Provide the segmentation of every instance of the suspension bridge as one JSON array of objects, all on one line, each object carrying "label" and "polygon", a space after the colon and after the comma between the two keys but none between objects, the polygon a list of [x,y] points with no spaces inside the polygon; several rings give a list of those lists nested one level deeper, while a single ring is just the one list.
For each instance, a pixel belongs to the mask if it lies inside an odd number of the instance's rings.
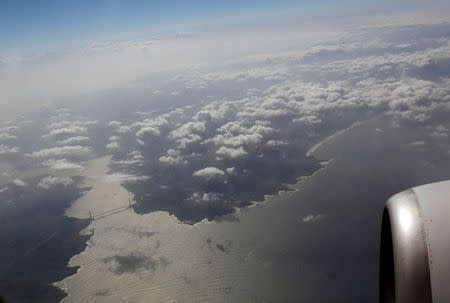
[{"label": "suspension bridge", "polygon": [[91,221],[103,218],[117,214],[127,210],[128,209],[130,209],[131,210],[136,203],[132,203],[130,196],[127,204],[120,207],[115,208],[110,210],[94,214],[89,209],[89,218]]}]

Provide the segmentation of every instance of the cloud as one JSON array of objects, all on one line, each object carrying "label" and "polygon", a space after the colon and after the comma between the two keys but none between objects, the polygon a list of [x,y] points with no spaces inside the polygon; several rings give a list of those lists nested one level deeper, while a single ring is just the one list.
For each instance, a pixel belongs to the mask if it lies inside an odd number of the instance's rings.
[{"label": "cloud", "polygon": [[185,137],[194,133],[200,133],[205,131],[205,124],[206,123],[198,121],[200,122],[189,122],[171,132],[170,134],[173,138],[178,139]]},{"label": "cloud", "polygon": [[71,178],[67,177],[63,177],[47,176],[40,180],[38,184],[37,185],[38,188],[49,189],[56,186],[61,186],[59,185],[66,187],[72,184],[73,180]]},{"label": "cloud", "polygon": [[[68,129],[75,129],[79,127],[85,128],[94,125],[98,124],[98,120],[81,121],[77,121],[61,120],[63,121],[55,122],[53,123],[48,126],[49,129],[53,129],[54,130],[67,128]],[[66,116],[71,117],[72,115],[66,111],[64,111],[58,116]]]},{"label": "cloud", "polygon": [[15,186],[23,187],[27,185],[28,184],[20,179],[14,179],[13,182],[13,184],[17,185]]},{"label": "cloud", "polygon": [[119,145],[117,141],[114,141],[109,143],[104,147],[109,150],[114,150],[119,148]]},{"label": "cloud", "polygon": [[416,147],[423,146],[425,145],[425,141],[423,140],[418,140],[420,141],[416,141],[408,143],[409,147],[410,146]]},{"label": "cloud", "polygon": [[136,165],[139,166],[143,166],[144,160],[144,158],[140,152],[141,151],[131,151],[133,152],[129,152],[127,158],[126,158],[122,160],[116,160],[112,159],[111,162],[112,164],[122,166],[132,166]]},{"label": "cloud", "polygon": [[232,158],[237,158],[245,156],[248,154],[244,149],[242,146],[238,148],[233,148],[222,146],[216,152],[216,154],[220,156],[224,156]]},{"label": "cloud", "polygon": [[71,135],[85,133],[87,132],[87,127],[75,126],[70,126],[72,127],[68,127],[56,129],[50,131],[50,135],[54,136],[67,135]]},{"label": "cloud", "polygon": [[225,170],[227,174],[235,174],[236,172],[236,168],[234,167],[229,167],[231,168],[226,168],[226,170]]},{"label": "cloud", "polygon": [[199,177],[203,178],[207,180],[213,179],[224,175],[225,174],[224,171],[219,169],[215,167],[206,167],[206,168],[196,171],[193,174],[193,176]]},{"label": "cloud", "polygon": [[0,133],[0,141],[4,141],[13,140],[17,139],[17,136],[9,134],[10,133]]},{"label": "cloud", "polygon": [[67,139],[58,141],[57,140],[56,144],[61,146],[72,145],[77,145],[90,142],[89,141],[89,138],[84,136],[78,136],[74,137],[71,137]]},{"label": "cloud", "polygon": [[187,136],[177,140],[177,141],[179,148],[184,149],[190,144],[201,141],[202,138],[199,135],[195,134],[189,134]]},{"label": "cloud", "polygon": [[116,132],[120,134],[122,134],[127,133],[132,131],[132,130],[130,126],[123,125],[115,129]]},{"label": "cloud", "polygon": [[15,154],[19,152],[20,150],[20,148],[16,146],[11,147],[11,146],[4,145],[0,145],[0,155]]},{"label": "cloud", "polygon": [[109,263],[113,262],[114,266],[113,266],[108,269],[117,275],[121,275],[125,273],[132,273],[137,272],[143,270],[147,270],[154,271],[160,268],[166,268],[170,263],[168,259],[164,257],[154,258],[152,256],[146,255],[139,253],[132,253],[123,256],[121,255],[116,255],[112,257],[108,257],[103,259],[103,263]]},{"label": "cloud", "polygon": [[310,214],[302,218],[302,222],[307,223],[312,223],[324,220],[327,216],[326,214]]},{"label": "cloud", "polygon": [[219,202],[224,198],[221,194],[209,192],[195,192],[187,199],[188,201],[193,202],[197,204],[210,203],[215,202]]},{"label": "cloud", "polygon": [[256,134],[242,134],[232,137],[226,138],[223,142],[223,144],[234,146],[240,146],[250,144],[257,144],[261,142],[263,137],[259,134],[255,133]]},{"label": "cloud", "polygon": [[83,166],[80,165],[75,163],[69,162],[68,160],[64,159],[51,159],[44,161],[42,164],[52,169],[59,170],[82,170]]},{"label": "cloud", "polygon": [[107,124],[111,127],[116,128],[122,125],[122,123],[118,121],[111,121]]},{"label": "cloud", "polygon": [[173,149],[169,149],[171,150],[168,150],[167,155],[161,156],[159,159],[160,162],[163,163],[171,165],[177,165],[181,163],[187,163],[187,161],[183,159],[183,158],[178,152]]},{"label": "cloud", "polygon": [[434,128],[434,129],[430,134],[430,136],[435,137],[448,137],[449,130],[448,129],[448,128],[443,125],[439,125]]},{"label": "cloud", "polygon": [[12,125],[8,125],[10,126],[0,127],[0,132],[3,132],[8,134],[15,133],[19,130],[19,127]]},{"label": "cloud", "polygon": [[136,134],[136,136],[141,138],[142,137],[148,134],[155,135],[155,136],[159,136],[160,134],[160,130],[154,127],[147,126],[140,129]]},{"label": "cloud", "polygon": [[77,145],[73,146],[69,146],[49,148],[44,149],[30,153],[25,154],[26,157],[33,158],[40,158],[61,157],[68,157],[72,156],[77,157],[86,157],[90,155],[91,151],[90,147],[84,146]]},{"label": "cloud", "polygon": [[287,145],[288,143],[284,141],[280,140],[270,140],[268,141],[267,141],[266,145],[269,146],[273,147],[274,146],[278,146]]},{"label": "cloud", "polygon": [[114,183],[118,182],[122,183],[133,182],[139,182],[147,180],[151,177],[147,176],[138,176],[129,174],[121,173],[111,173],[113,174],[108,174],[104,176],[104,178],[105,182],[110,183]]}]

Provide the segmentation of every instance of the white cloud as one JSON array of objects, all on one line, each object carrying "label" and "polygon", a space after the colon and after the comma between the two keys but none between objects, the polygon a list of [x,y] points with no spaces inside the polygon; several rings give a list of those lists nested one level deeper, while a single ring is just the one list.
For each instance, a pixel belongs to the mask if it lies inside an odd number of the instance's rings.
[{"label": "white cloud", "polygon": [[220,201],[222,199],[222,195],[216,193],[206,192],[196,192],[192,194],[187,200],[192,202],[201,204],[202,203],[208,203]]},{"label": "white cloud", "polygon": [[74,156],[79,157],[88,157],[91,153],[91,149],[86,146],[74,145],[76,146],[69,146],[50,148],[44,149],[30,153],[25,154],[26,157],[35,158],[39,158],[62,157]]},{"label": "white cloud", "polygon": [[278,146],[287,145],[287,142],[280,140],[271,140],[267,141],[266,145],[269,146],[273,147],[274,146]]},{"label": "white cloud", "polygon": [[[98,124],[98,120],[86,121],[75,121],[63,120],[61,121],[52,123],[47,127],[50,129],[56,130],[57,129],[70,128],[68,129],[79,127],[87,127]],[[67,113],[63,114],[70,117],[72,115],[68,113]]]},{"label": "white cloud", "polygon": [[131,182],[138,182],[147,180],[151,177],[147,176],[138,176],[129,174],[121,173],[114,173],[112,174],[108,174],[104,176],[104,178],[105,182],[110,183],[114,183],[118,182],[122,183]]},{"label": "white cloud", "polygon": [[184,149],[190,144],[193,143],[201,141],[202,138],[199,135],[195,134],[189,134],[191,135],[187,135],[187,136],[177,140],[177,141],[179,148]]},{"label": "white cloud", "polygon": [[179,152],[173,149],[169,149],[166,155],[160,157],[159,160],[162,164],[163,163],[171,165],[176,165],[182,163],[186,164],[187,162],[187,161],[183,159],[183,158],[179,153]]},{"label": "white cloud", "polygon": [[206,168],[196,171],[193,174],[193,176],[200,177],[205,179],[208,180],[221,176],[225,174],[224,171],[219,169],[215,167],[206,167]]},{"label": "white cloud", "polygon": [[83,166],[80,165],[69,161],[65,159],[50,159],[43,162],[41,163],[45,166],[55,170],[82,170]]},{"label": "white cloud", "polygon": [[118,121],[111,121],[107,124],[111,127],[116,128],[122,125],[122,123]]},{"label": "white cloud", "polygon": [[17,136],[9,134],[10,133],[0,133],[0,141],[13,140],[17,139]]},{"label": "white cloud", "polygon": [[234,158],[236,158],[244,156],[248,154],[244,149],[242,146],[238,148],[233,148],[222,146],[216,152],[217,155],[229,157]]},{"label": "white cloud", "polygon": [[310,125],[318,124],[322,123],[322,119],[318,118],[316,114],[307,115],[307,114],[301,117],[295,118],[292,121],[295,123],[304,123]]},{"label": "white cloud", "polygon": [[233,146],[240,146],[250,144],[257,144],[261,142],[263,138],[263,136],[259,134],[255,133],[256,134],[242,134],[232,137],[226,138],[223,142],[223,144]]},{"label": "white cloud", "polygon": [[[14,133],[16,133],[19,129],[19,127],[12,125],[8,125],[10,126],[0,127],[0,132],[5,132],[9,134]],[[23,124],[23,121],[22,122]]]},{"label": "white cloud", "polygon": [[302,222],[307,223],[312,223],[324,220],[327,216],[326,214],[310,214],[302,218]]},{"label": "white cloud", "polygon": [[13,147],[4,145],[0,145],[0,155],[13,154],[19,153],[20,149],[21,148],[14,146]]},{"label": "white cloud", "polygon": [[67,177],[63,177],[47,176],[40,180],[40,181],[37,185],[38,188],[49,189],[55,186],[61,185],[65,187],[70,186],[73,182],[72,178]]},{"label": "white cloud", "polygon": [[194,122],[190,121],[192,122],[188,122],[177,129],[173,131],[172,131],[170,135],[174,138],[177,139],[185,137],[194,133],[200,133],[205,131],[205,123],[203,122]]},{"label": "white cloud", "polygon": [[70,135],[86,133],[87,131],[87,127],[77,126],[70,126],[72,127],[68,127],[56,129],[50,131],[50,135],[54,136],[65,135]]},{"label": "white cloud", "polygon": [[136,134],[137,137],[142,137],[148,134],[155,135],[155,136],[159,136],[160,134],[160,130],[154,127],[147,126],[140,129]]},{"label": "white cloud", "polygon": [[423,140],[419,140],[421,141],[416,141],[408,143],[409,146],[416,147],[423,146],[425,145],[425,141]]},{"label": "white cloud", "polygon": [[235,174],[236,172],[236,168],[234,167],[229,167],[231,168],[226,168],[226,170],[225,170],[227,174]]},{"label": "white cloud", "polygon": [[115,129],[116,132],[120,134],[122,134],[127,133],[132,131],[132,130],[130,126],[123,125]]},{"label": "white cloud", "polygon": [[17,187],[18,186],[22,187],[27,185],[27,183],[19,179],[14,179],[13,181],[13,185],[14,183]]},{"label": "white cloud", "polygon": [[104,147],[109,150],[114,150],[119,148],[119,146],[118,142],[114,141],[109,143]]},{"label": "white cloud", "polygon": [[56,144],[61,146],[70,145],[77,145],[90,142],[89,141],[89,138],[84,136],[75,136],[77,137],[73,137],[63,140],[57,141]]},{"label": "white cloud", "polygon": [[111,160],[112,163],[117,165],[128,166],[135,165],[142,166],[144,161],[143,162],[144,158],[142,155],[139,151],[133,151],[129,153],[127,159],[123,160]]}]

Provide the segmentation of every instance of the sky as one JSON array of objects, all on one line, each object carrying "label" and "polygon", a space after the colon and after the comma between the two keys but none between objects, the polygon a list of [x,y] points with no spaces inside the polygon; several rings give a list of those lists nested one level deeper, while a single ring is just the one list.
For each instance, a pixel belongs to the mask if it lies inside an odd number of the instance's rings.
[{"label": "sky", "polygon": [[[0,16],[0,34],[2,38],[2,48],[26,48],[57,41],[62,42],[67,42],[73,39],[77,40],[90,39],[108,36],[119,36],[129,32],[143,32],[154,29],[182,23],[193,24],[212,20],[221,17],[260,13],[274,8],[281,9],[292,5],[292,1],[279,1],[275,4],[268,1],[208,1],[201,0],[191,1],[113,1],[109,0],[91,1],[54,1],[50,0],[38,1],[24,1],[9,1],[4,3]],[[312,1],[303,1],[306,6]]]},{"label": "sky", "polygon": [[[125,1],[121,0],[77,1],[57,1],[53,0],[33,1],[20,0],[18,1],[3,1],[0,13],[0,54],[38,50],[48,47],[69,47],[75,44],[98,39],[115,39],[170,30],[180,30],[194,26],[224,20],[232,20],[239,22],[260,16],[294,13],[304,16],[331,13],[344,14],[358,9],[384,11],[416,8],[424,5],[417,1],[360,1],[348,0],[340,1],[322,0],[316,1],[308,0],[294,1],[290,0],[272,1],[267,0],[257,1],[253,0],[209,1],[204,0],[186,1],[175,0],[167,1],[145,1],[141,0]],[[434,2],[438,7],[445,1],[431,1],[427,6]]]}]

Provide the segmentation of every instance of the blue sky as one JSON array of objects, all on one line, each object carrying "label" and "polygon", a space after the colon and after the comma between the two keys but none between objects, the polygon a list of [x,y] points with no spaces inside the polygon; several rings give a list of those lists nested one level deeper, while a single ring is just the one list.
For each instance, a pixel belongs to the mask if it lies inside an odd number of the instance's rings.
[{"label": "blue sky", "polygon": [[[275,3],[264,0],[256,1],[252,0],[242,1],[235,0],[227,1],[209,1],[203,0],[183,1],[179,0],[159,1],[143,1],[139,0],[127,1],[115,0],[81,1],[65,1],[51,0],[35,1],[18,0],[2,2],[0,13],[0,35],[2,48],[19,48],[63,41],[90,39],[119,36],[125,33],[137,33],[144,32],[174,24],[192,24],[205,22],[217,18],[236,15],[250,14],[293,5],[289,0],[279,1]],[[305,3],[313,1],[306,0]]]},{"label": "blue sky", "polygon": [[11,50],[38,49],[42,47],[67,45],[99,39],[112,39],[142,34],[151,34],[169,28],[173,30],[184,30],[188,27],[226,18],[241,18],[252,17],[263,14],[279,14],[294,11],[305,14],[313,7],[323,10],[340,10],[354,7],[358,2],[361,7],[361,2],[353,0],[338,1],[324,0],[280,0],[276,1],[264,0],[234,0],[222,1],[194,0],[188,1],[178,0],[152,1],[134,0],[129,1],[117,0],[81,0],[77,1],[55,0],[12,0],[2,2],[0,12],[0,52]]},{"label": "blue sky", "polygon": [[[322,12],[327,11],[336,13],[357,8],[379,8],[391,9],[393,5],[401,9],[413,7],[419,1],[391,1],[388,7],[386,1],[324,0],[280,0],[276,1],[264,0],[230,0],[226,1],[198,0],[185,1],[181,0],[150,1],[136,0],[127,1],[121,0],[81,0],[77,1],[55,0],[11,0],[1,2],[0,17],[0,52],[4,53],[10,51],[15,52],[28,49],[36,50],[50,46],[65,46],[100,39],[112,39],[131,38],[135,35],[155,34],[160,30],[178,30],[182,31],[192,26],[229,18],[245,18],[268,14],[298,13],[303,14]],[[428,6],[433,2],[443,2],[439,0],[427,3]]]}]

